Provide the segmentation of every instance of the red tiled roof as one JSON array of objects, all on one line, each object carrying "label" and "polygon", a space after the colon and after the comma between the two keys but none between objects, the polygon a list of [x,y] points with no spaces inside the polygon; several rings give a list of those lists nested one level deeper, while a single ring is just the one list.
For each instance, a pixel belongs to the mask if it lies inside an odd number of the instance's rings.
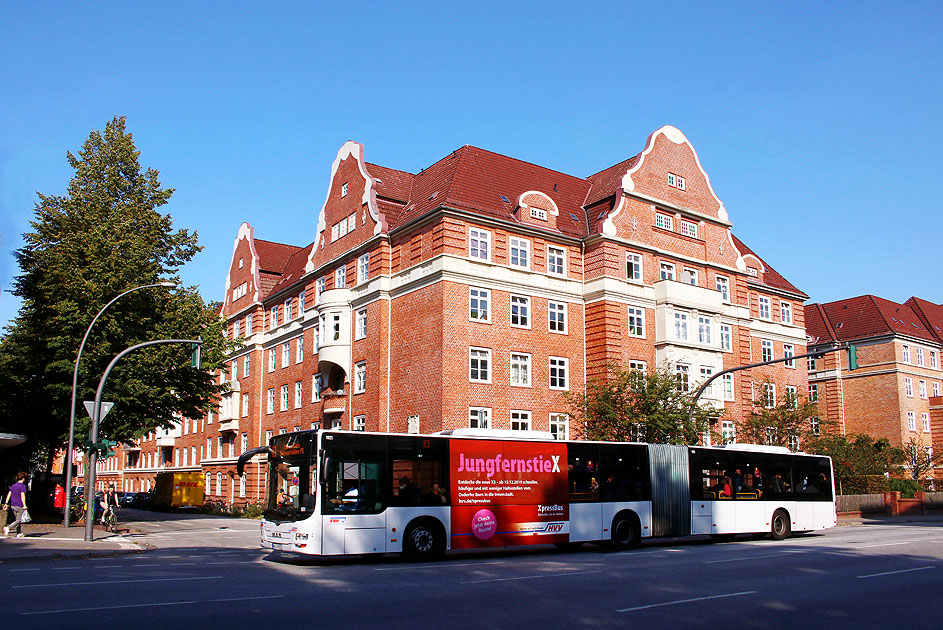
[{"label": "red tiled roof", "polygon": [[378,197],[384,198],[405,203],[409,200],[414,175],[410,173],[370,163],[365,162],[365,166],[369,174],[377,180],[377,193]]},{"label": "red tiled roof", "polygon": [[[813,304],[806,307],[806,328],[811,336],[840,341],[848,341],[889,334],[903,334],[932,341],[936,340],[933,334],[926,328],[917,315],[909,306],[903,305],[872,295],[864,295],[824,304]],[[815,313],[821,313],[817,318]]]},{"label": "red tiled roof", "polygon": [[313,246],[313,243],[305,247],[298,249],[289,259],[283,271],[281,276],[265,297],[272,295],[290,286],[303,276],[309,254]]},{"label": "red tiled roof", "polygon": [[301,248],[291,245],[272,242],[258,239],[253,239],[255,250],[259,258],[260,273],[272,273],[280,275],[282,274],[291,257]]},{"label": "red tiled roof", "polygon": [[911,297],[904,304],[912,308],[916,314],[920,317],[923,324],[939,341],[943,342],[943,305],[935,304],[921,298]]},{"label": "red tiled roof", "polygon": [[616,189],[621,186],[622,178],[637,162],[639,155],[632,157],[595,174],[589,176],[585,179],[590,185],[584,203],[585,206],[591,206],[614,193]]},{"label": "red tiled roof", "polygon": [[731,234],[734,242],[741,255],[749,254],[761,261],[765,269],[762,282],[771,287],[797,293],[807,298],[807,295],[789,282],[766,262],[734,235]]}]

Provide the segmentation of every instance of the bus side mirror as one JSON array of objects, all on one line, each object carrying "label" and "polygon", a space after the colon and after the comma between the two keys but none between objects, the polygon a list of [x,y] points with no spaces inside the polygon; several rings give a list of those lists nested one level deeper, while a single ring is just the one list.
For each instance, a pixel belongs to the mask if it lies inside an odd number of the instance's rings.
[{"label": "bus side mirror", "polygon": [[331,458],[322,451],[321,464],[319,468],[319,480],[322,485],[326,485],[327,481],[327,470],[331,464]]}]

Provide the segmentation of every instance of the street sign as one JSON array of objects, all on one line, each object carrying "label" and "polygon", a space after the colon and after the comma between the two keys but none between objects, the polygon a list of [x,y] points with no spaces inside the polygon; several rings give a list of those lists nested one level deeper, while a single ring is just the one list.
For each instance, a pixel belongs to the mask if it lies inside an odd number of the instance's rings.
[{"label": "street sign", "polygon": [[[108,413],[115,403],[102,401],[101,406],[101,415],[99,420],[102,420]],[[95,402],[93,401],[84,401],[84,405],[90,418],[93,418]]]}]

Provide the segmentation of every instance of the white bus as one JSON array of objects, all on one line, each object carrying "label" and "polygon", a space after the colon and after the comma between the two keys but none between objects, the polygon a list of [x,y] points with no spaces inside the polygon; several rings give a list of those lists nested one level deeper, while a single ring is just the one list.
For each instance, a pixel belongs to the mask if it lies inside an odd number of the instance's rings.
[{"label": "white bus", "polygon": [[794,533],[826,529],[837,524],[831,459],[788,451],[783,448],[746,445],[711,447],[554,440],[550,433],[461,429],[433,435],[414,435],[312,430],[274,436],[268,446],[248,451],[239,458],[239,475],[252,456],[268,454],[268,503],[261,526],[261,546],[279,551],[326,556],[399,552],[421,559],[441,556],[446,550],[540,544],[577,545],[587,542],[604,543],[621,549],[636,546],[642,538],[706,535],[722,538],[744,533],[766,533],[778,541]]}]

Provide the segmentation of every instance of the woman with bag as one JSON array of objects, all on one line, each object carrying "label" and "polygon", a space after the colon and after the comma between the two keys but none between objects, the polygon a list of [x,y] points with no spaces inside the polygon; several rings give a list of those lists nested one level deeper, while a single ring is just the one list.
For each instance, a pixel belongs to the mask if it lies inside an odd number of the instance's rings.
[{"label": "woman with bag", "polygon": [[16,538],[23,538],[21,524],[30,520],[27,509],[26,500],[26,495],[27,489],[25,483],[28,476],[25,472],[17,473],[16,482],[11,486],[1,509],[6,510],[8,505],[13,509],[15,517],[15,521],[8,526],[3,527],[4,536],[8,535],[11,528],[16,525]]}]

